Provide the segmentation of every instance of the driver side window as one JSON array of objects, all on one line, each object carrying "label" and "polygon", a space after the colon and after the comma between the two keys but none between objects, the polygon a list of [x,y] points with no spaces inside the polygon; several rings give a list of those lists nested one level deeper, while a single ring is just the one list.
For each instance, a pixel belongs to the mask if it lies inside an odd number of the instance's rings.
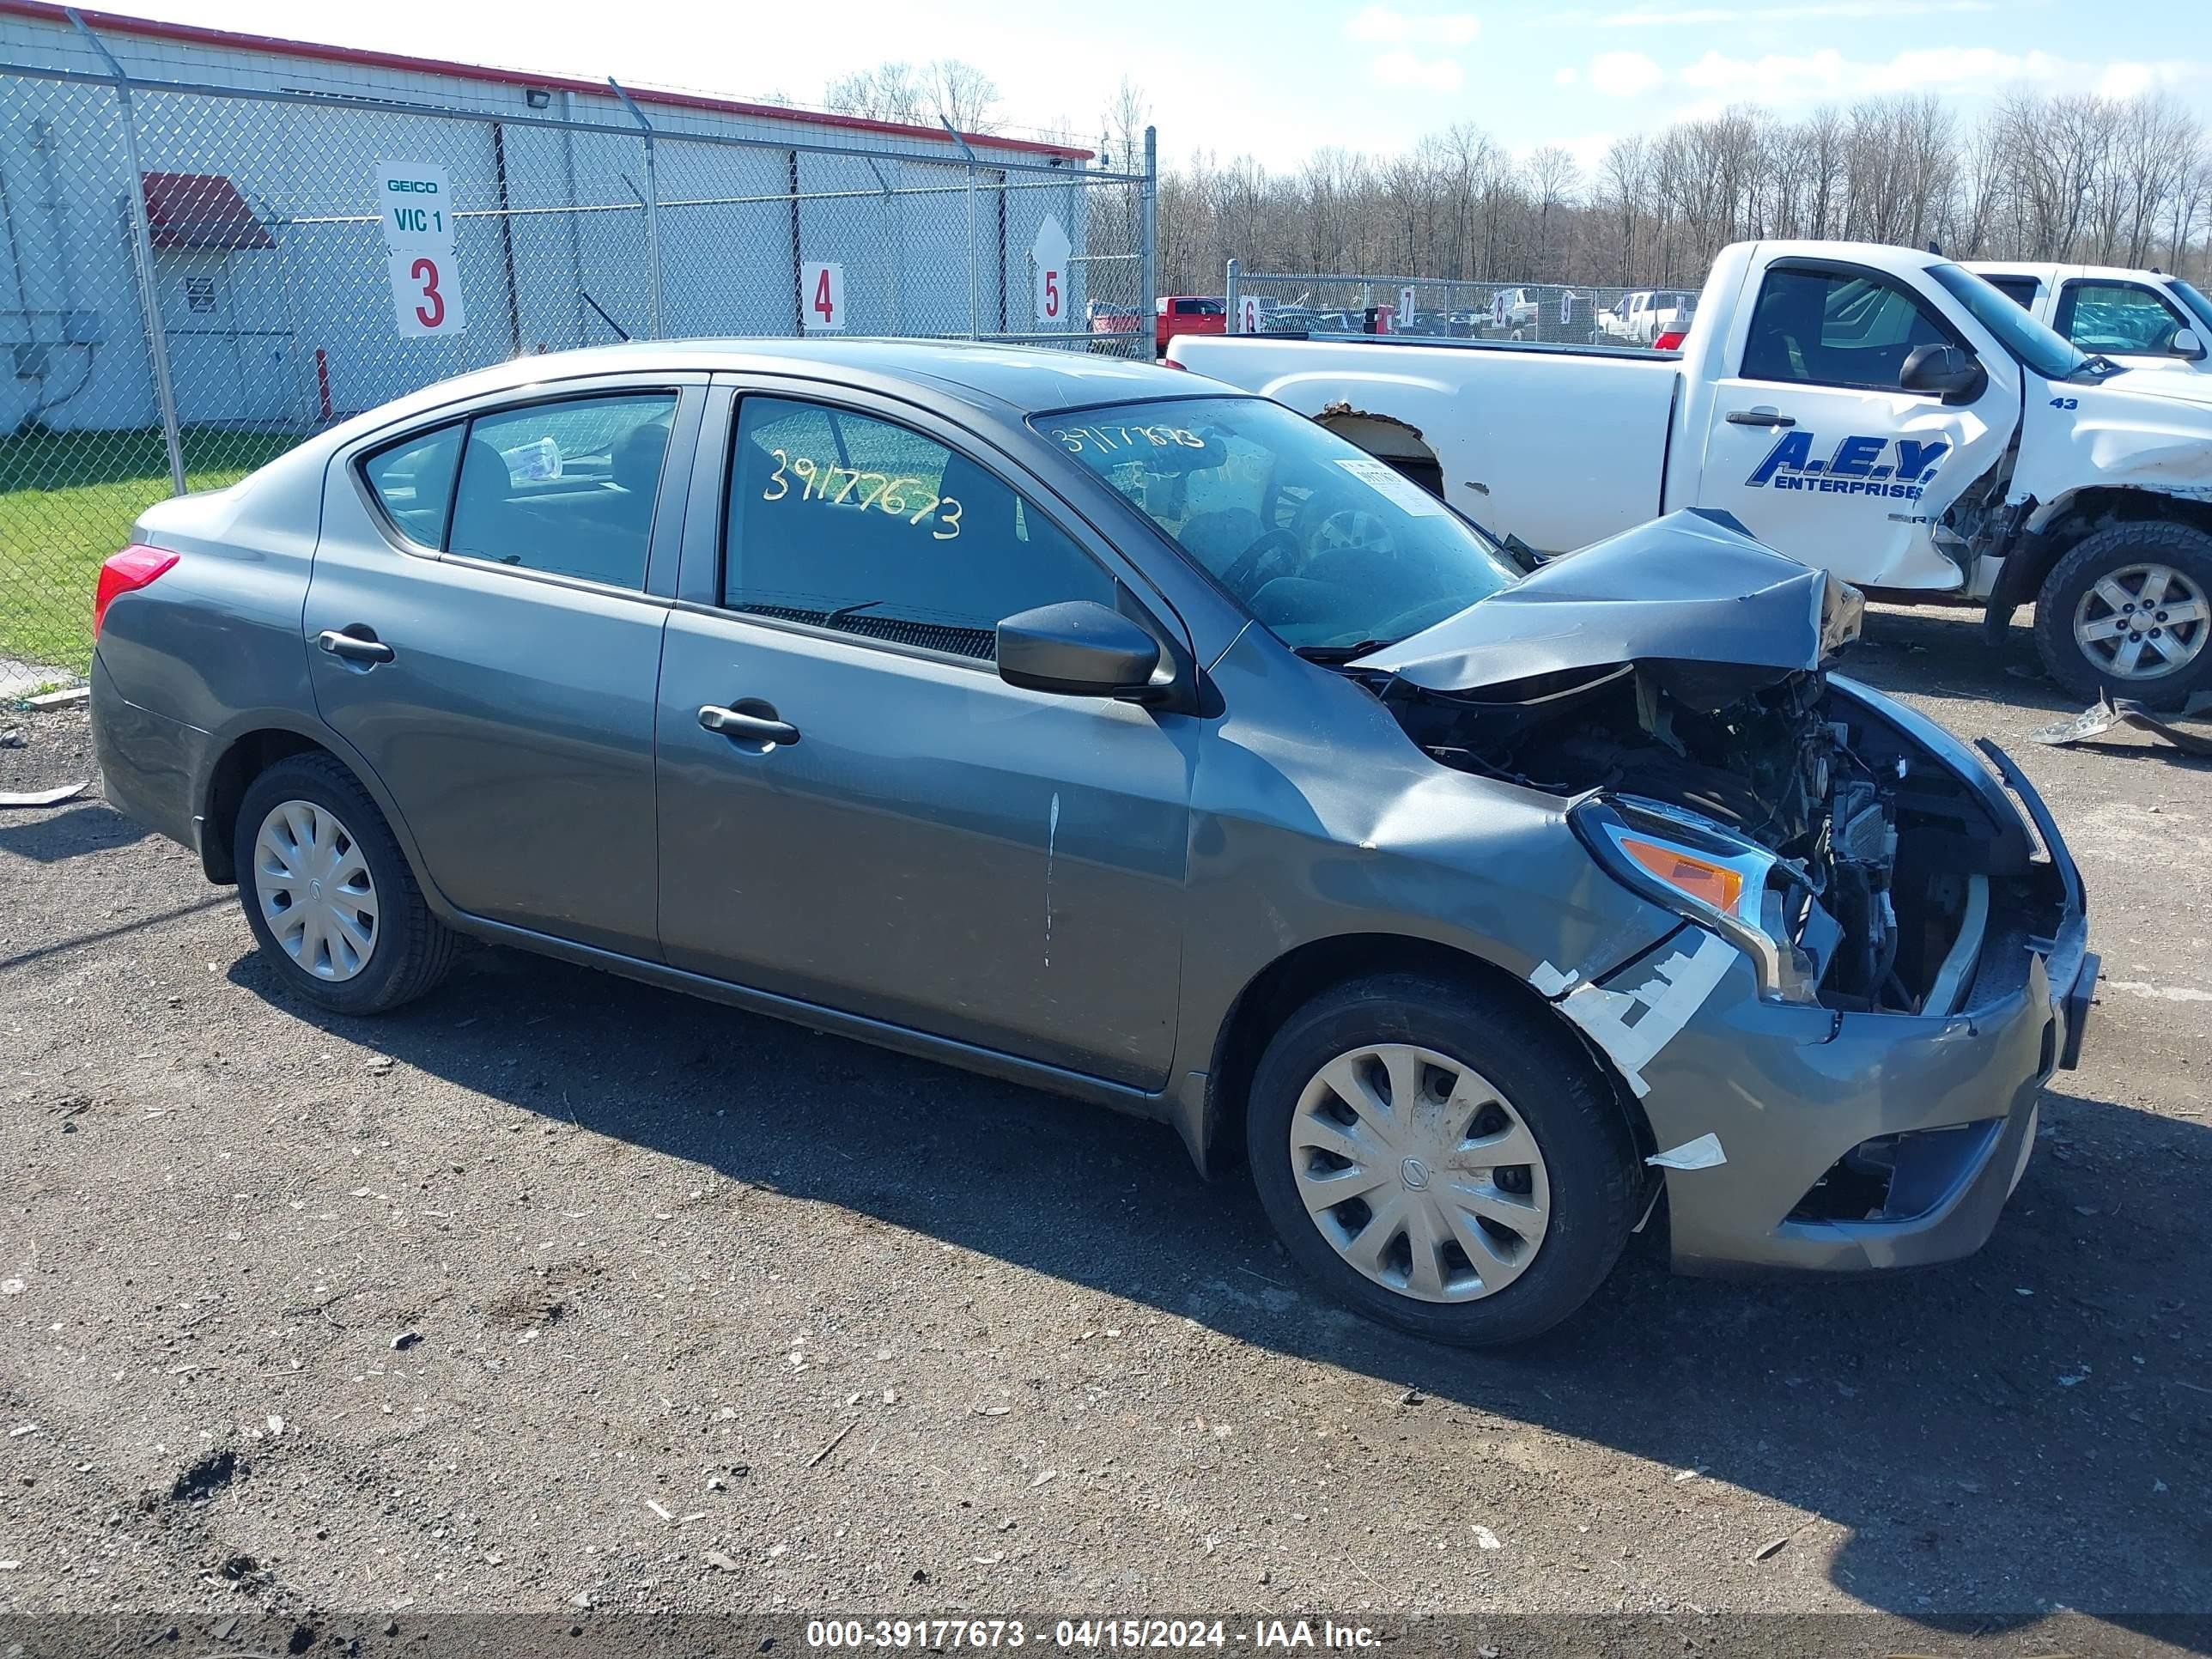
[{"label": "driver side window", "polygon": [[1905,360],[1917,345],[1957,343],[1910,293],[1864,272],[1773,269],[1766,276],[1755,308],[1741,368],[1743,377],[1754,380],[1879,390],[1899,390]]},{"label": "driver side window", "polygon": [[2055,320],[2057,331],[2086,353],[2153,355],[2171,352],[2173,337],[2185,325],[2181,316],[2148,289],[2133,283],[2076,281],[2064,286]]},{"label": "driver side window", "polygon": [[742,399],[730,482],[722,588],[726,608],[984,661],[995,661],[997,623],[1045,604],[1085,599],[1113,606],[1115,580],[1039,510],[976,462],[910,428],[845,409],[764,397]]}]

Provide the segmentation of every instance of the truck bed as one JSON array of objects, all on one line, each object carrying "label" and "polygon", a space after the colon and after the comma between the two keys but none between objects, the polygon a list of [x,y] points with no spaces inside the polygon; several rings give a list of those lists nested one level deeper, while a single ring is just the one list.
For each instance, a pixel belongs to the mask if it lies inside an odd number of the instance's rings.
[{"label": "truck bed", "polygon": [[[1276,400],[1326,423],[1370,422],[1348,437],[1388,459],[1432,460],[1446,500],[1478,521],[1515,534],[1546,555],[1571,550],[1658,514],[1680,377],[1680,356],[1628,348],[1341,335],[1262,335],[1179,337],[1170,356],[1193,372]],[[1371,423],[1380,415],[1397,431],[1379,434]]]}]

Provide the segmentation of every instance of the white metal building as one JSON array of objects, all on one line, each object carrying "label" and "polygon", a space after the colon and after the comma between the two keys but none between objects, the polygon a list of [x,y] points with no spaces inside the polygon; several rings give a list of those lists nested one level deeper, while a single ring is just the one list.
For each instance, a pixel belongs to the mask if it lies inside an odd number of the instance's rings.
[{"label": "white metal building", "polygon": [[[110,58],[128,75],[153,289],[181,424],[304,428],[479,363],[634,335],[793,334],[807,321],[797,274],[823,261],[841,266],[849,332],[997,337],[1082,330],[1087,297],[1138,300],[1084,252],[1099,212],[1086,150],[684,94],[635,91],[634,110],[606,83],[281,40],[88,11],[88,34],[57,4],[0,0],[0,428],[144,428],[158,422],[137,261],[125,131]],[[452,180],[464,331],[414,339],[395,326],[375,179],[380,163],[435,163]],[[1074,278],[1060,315],[1036,314],[1029,250],[1049,216],[1077,244]]]}]

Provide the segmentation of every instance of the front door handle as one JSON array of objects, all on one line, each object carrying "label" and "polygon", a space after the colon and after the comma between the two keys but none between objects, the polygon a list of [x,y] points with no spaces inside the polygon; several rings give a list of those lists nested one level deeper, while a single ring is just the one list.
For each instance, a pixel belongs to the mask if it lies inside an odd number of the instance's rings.
[{"label": "front door handle", "polygon": [[1733,410],[1727,413],[1725,419],[1730,424],[1775,428],[1790,428],[1796,424],[1795,417],[1782,414],[1771,407],[1759,406],[1746,410]]},{"label": "front door handle", "polygon": [[800,741],[797,727],[775,717],[773,707],[748,699],[755,708],[766,710],[764,714],[714,705],[702,706],[696,716],[702,727],[732,739],[776,745],[790,745]]},{"label": "front door handle", "polygon": [[364,628],[357,634],[351,631],[325,630],[319,635],[317,642],[322,650],[347,661],[368,665],[389,662],[394,659],[396,653],[392,647],[378,641]]}]

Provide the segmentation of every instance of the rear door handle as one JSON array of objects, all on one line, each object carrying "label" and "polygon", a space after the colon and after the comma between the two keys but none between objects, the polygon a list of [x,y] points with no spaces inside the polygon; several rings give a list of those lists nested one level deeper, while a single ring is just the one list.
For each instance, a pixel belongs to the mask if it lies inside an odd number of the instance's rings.
[{"label": "rear door handle", "polygon": [[772,745],[788,745],[799,743],[800,735],[796,726],[775,717],[775,710],[767,704],[755,704],[769,711],[765,714],[714,705],[702,706],[696,716],[702,728],[735,740],[764,743]]},{"label": "rear door handle", "polygon": [[392,647],[376,640],[370,635],[367,638],[349,631],[325,630],[319,635],[317,642],[323,651],[348,661],[369,665],[392,661],[396,654]]},{"label": "rear door handle", "polygon": [[1777,428],[1789,428],[1796,425],[1795,417],[1782,414],[1770,407],[1760,406],[1746,410],[1733,410],[1727,413],[1725,419],[1729,423],[1749,426]]}]

